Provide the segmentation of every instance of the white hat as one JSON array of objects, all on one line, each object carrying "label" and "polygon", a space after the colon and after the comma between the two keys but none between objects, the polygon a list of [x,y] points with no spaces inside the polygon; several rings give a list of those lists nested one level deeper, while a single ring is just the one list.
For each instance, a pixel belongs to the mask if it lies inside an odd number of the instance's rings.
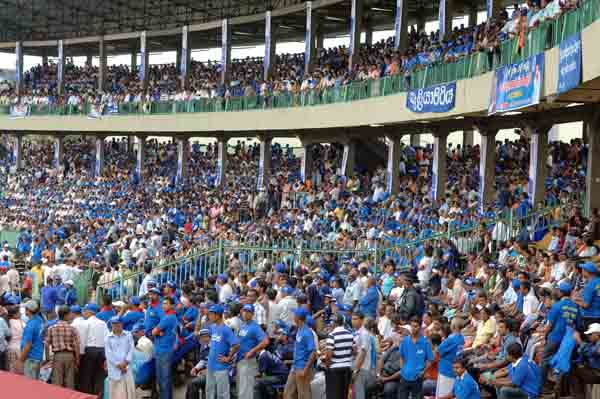
[{"label": "white hat", "polygon": [[123,307],[127,305],[122,301],[114,301],[116,302],[112,302],[112,305],[116,307]]},{"label": "white hat", "polygon": [[66,284],[73,286],[74,284],[73,280],[68,280],[63,283],[66,285],[68,285]]},{"label": "white hat", "polygon": [[595,333],[600,333],[600,323],[594,323],[590,325],[587,331],[585,331],[585,335],[589,335]]},{"label": "white hat", "polygon": [[549,282],[544,282],[546,283],[543,283],[540,287],[544,289],[548,289],[552,290],[554,288],[553,284]]}]

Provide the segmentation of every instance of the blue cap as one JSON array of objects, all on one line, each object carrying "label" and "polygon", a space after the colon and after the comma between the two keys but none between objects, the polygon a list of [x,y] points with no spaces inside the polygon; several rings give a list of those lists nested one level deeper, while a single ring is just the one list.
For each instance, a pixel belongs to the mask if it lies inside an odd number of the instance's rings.
[{"label": "blue cap", "polygon": [[275,265],[275,271],[279,273],[285,273],[286,271],[286,267],[283,263],[279,263]]},{"label": "blue cap", "polygon": [[247,304],[242,307],[242,311],[246,311],[252,313],[254,313],[254,305],[252,304]]},{"label": "blue cap", "polygon": [[558,286],[558,288],[561,292],[569,294],[572,290],[572,286],[569,283],[565,282],[561,282]]},{"label": "blue cap", "polygon": [[133,296],[129,298],[129,303],[132,305],[140,305],[140,298],[137,296]]},{"label": "blue cap", "polygon": [[309,313],[305,308],[301,307],[299,307],[294,311],[294,315],[301,319],[305,320],[309,314]]},{"label": "blue cap", "polygon": [[222,315],[224,312],[224,308],[222,305],[216,304],[214,305],[213,305],[209,308],[209,312]]},{"label": "blue cap", "polygon": [[70,312],[73,313],[81,313],[82,310],[80,306],[76,305],[74,305],[70,307]]},{"label": "blue cap", "polygon": [[85,305],[83,310],[91,312],[96,313],[100,310],[99,309],[97,305],[92,303],[89,303]]},{"label": "blue cap", "polygon": [[598,270],[595,264],[591,262],[586,262],[581,265],[582,270],[584,270],[591,273],[597,274],[598,272]]},{"label": "blue cap", "polygon": [[148,290],[149,293],[159,295],[161,294],[160,290],[157,288],[150,288],[152,289]]},{"label": "blue cap", "polygon": [[157,282],[153,279],[149,279],[147,282],[147,286],[153,285],[154,286],[158,285],[157,284]]},{"label": "blue cap", "polygon": [[228,278],[225,274],[222,274],[218,275],[217,279],[219,280],[226,281],[228,280]]},{"label": "blue cap", "polygon": [[517,279],[516,279],[512,281],[512,285],[513,289],[519,289],[520,287],[520,281]]},{"label": "blue cap", "polygon": [[177,287],[176,283],[170,280],[168,282],[167,280],[166,286],[172,288],[177,288]]},{"label": "blue cap", "polygon": [[121,323],[123,322],[120,316],[113,316],[113,317],[109,319],[109,323],[112,324],[117,323]]},{"label": "blue cap", "polygon": [[283,287],[282,286],[281,292],[287,295],[291,295],[293,292],[293,288],[287,285]]},{"label": "blue cap", "polygon": [[335,276],[331,276],[333,277],[330,277],[329,281],[332,282],[336,281],[339,279]]},{"label": "blue cap", "polygon": [[20,301],[16,296],[10,295],[5,300],[7,304],[11,305],[15,305],[19,304]]}]

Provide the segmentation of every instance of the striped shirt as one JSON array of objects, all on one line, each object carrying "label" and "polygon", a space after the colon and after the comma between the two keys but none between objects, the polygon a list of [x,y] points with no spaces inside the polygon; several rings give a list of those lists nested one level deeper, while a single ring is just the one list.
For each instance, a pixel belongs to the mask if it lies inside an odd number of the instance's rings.
[{"label": "striped shirt", "polygon": [[353,338],[353,334],[343,327],[339,326],[334,329],[328,336],[326,343],[327,349],[332,350],[332,363],[330,367],[332,369],[339,368],[352,367],[352,360]]}]

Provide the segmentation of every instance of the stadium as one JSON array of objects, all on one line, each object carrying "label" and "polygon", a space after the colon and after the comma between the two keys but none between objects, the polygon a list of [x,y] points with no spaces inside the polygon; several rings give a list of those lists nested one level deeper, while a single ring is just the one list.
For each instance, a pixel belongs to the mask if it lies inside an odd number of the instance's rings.
[{"label": "stadium", "polygon": [[0,379],[6,396],[68,398],[353,399],[596,398],[600,395],[600,137],[600,56],[594,43],[600,36],[600,0],[528,0],[524,3],[495,0],[208,0],[80,1],[0,0]]}]

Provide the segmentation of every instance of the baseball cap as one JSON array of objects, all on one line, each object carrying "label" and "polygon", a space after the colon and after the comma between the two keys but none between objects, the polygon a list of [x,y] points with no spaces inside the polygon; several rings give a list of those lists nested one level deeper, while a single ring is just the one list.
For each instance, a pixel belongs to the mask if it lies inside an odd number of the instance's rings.
[{"label": "baseball cap", "polygon": [[160,295],[160,290],[157,288],[151,288],[148,292],[152,294]]},{"label": "baseball cap", "polygon": [[25,308],[33,312],[36,312],[39,308],[37,301],[33,300],[29,300],[29,301],[25,303]]},{"label": "baseball cap", "polygon": [[594,323],[589,326],[589,327],[585,332],[586,335],[589,335],[595,333],[600,333],[600,323]]},{"label": "baseball cap", "polygon": [[588,272],[596,274],[598,273],[598,270],[595,264],[591,262],[586,262],[581,265],[582,270],[588,271]]},{"label": "baseball cap", "polygon": [[309,314],[307,310],[305,308],[301,307],[299,308],[298,308],[294,311],[294,315],[301,319],[305,320],[306,318]]},{"label": "baseball cap", "polygon": [[569,283],[565,282],[561,282],[558,286],[558,287],[561,292],[569,294],[572,290],[572,286]]},{"label": "baseball cap", "polygon": [[172,288],[177,288],[177,286],[175,282],[171,281],[167,281],[166,286]]},{"label": "baseball cap", "polygon": [[254,313],[254,305],[250,304],[247,304],[242,307],[242,311],[246,311],[252,313]]},{"label": "baseball cap", "polygon": [[282,287],[281,292],[284,294],[288,295],[292,294],[293,290],[291,287],[286,285],[287,286]]},{"label": "baseball cap", "polygon": [[69,285],[73,286],[74,284],[73,280],[68,280],[64,282],[65,285]]},{"label": "baseball cap", "polygon": [[133,296],[129,298],[129,303],[132,305],[136,305],[136,306],[140,304],[140,298],[137,296]]},{"label": "baseball cap", "polygon": [[92,303],[89,303],[85,305],[83,310],[85,311],[89,311],[95,313],[99,312],[97,311],[99,310],[97,305]]},{"label": "baseball cap", "polygon": [[70,307],[70,312],[73,313],[81,313],[82,310],[80,306],[76,305],[74,305]]},{"label": "baseball cap", "polygon": [[116,302],[112,302],[112,305],[116,307],[124,307],[126,304],[122,301],[114,301]]},{"label": "baseball cap", "polygon": [[218,304],[214,304],[216,305],[212,305],[209,309],[209,312],[222,315],[224,312],[224,307]]}]

